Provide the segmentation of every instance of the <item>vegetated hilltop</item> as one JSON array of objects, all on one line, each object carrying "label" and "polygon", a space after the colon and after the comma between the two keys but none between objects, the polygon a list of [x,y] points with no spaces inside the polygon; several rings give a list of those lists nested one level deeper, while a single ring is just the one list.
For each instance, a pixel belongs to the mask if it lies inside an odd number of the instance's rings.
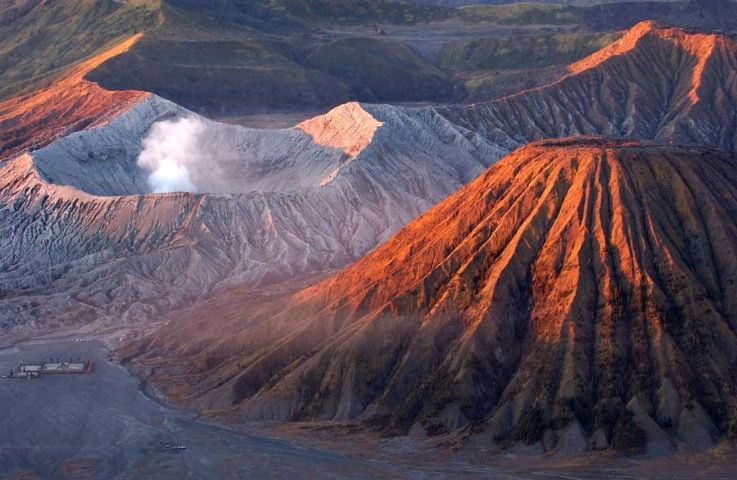
[{"label": "vegetated hilltop", "polygon": [[131,0],[124,2],[109,0],[71,0],[61,1],[28,0],[24,1],[16,0],[0,5],[0,100],[48,87],[71,65],[103,52],[135,34],[155,27],[159,20],[157,0]]},{"label": "vegetated hilltop", "polygon": [[413,430],[435,435],[453,431],[479,434],[476,441],[488,445],[533,444],[533,451],[568,453],[611,447],[629,453],[668,454],[683,445],[698,449],[710,448],[720,438],[737,436],[737,186],[734,154],[707,148],[681,148],[611,140],[574,138],[539,142],[522,148],[396,234],[392,239],[337,275],[275,306],[246,308],[237,295],[213,299],[187,315],[192,322],[174,321],[143,343],[142,365],[156,368],[150,381],[174,400],[241,419],[360,421],[394,434]]},{"label": "vegetated hilltop", "polygon": [[[486,100],[551,81],[559,76],[565,64],[586,56],[613,39],[615,33],[644,19],[659,18],[673,24],[712,30],[735,31],[734,21],[712,2],[705,6],[677,4],[634,5],[631,10],[640,14],[610,13],[610,6],[583,9],[555,6],[474,7],[455,9],[414,5],[400,2],[367,2],[362,0],[253,2],[230,0],[204,3],[185,0],[167,0],[160,5],[164,24],[147,34],[129,54],[115,58],[88,77],[111,89],[134,89],[151,91],[188,108],[215,116],[269,109],[294,109],[333,106],[352,100],[379,102],[414,101],[438,102]],[[683,15],[683,11],[703,13]]]},{"label": "vegetated hilltop", "polygon": [[[187,307],[218,289],[272,284],[345,266],[388,239],[393,233],[468,182],[506,154],[531,141],[547,137],[592,134],[709,145],[734,151],[735,128],[734,106],[737,93],[734,42],[725,36],[694,34],[642,24],[618,44],[578,65],[570,76],[554,84],[483,105],[439,109],[347,104],[292,129],[264,131],[213,123],[159,97],[138,92],[106,92],[79,78],[48,98],[32,96],[22,103],[4,102],[2,122],[21,134],[35,131],[49,120],[57,133],[72,133],[48,146],[0,164],[0,241],[4,254],[0,268],[0,324],[18,333],[74,325],[146,324],[171,310]],[[202,123],[202,130],[193,147],[201,157],[199,193],[153,195],[147,172],[137,163],[147,133],[155,122],[185,118]],[[55,106],[50,117],[27,112],[44,112],[45,99]],[[73,132],[79,125],[100,123],[101,127]],[[123,102],[110,110],[115,95]]]},{"label": "vegetated hilltop", "polygon": [[355,0],[263,1],[220,0],[206,3],[186,0],[138,0],[126,2],[78,0],[59,1],[16,1],[0,12],[0,62],[1,78],[0,99],[50,86],[70,66],[140,31],[146,34],[127,54],[116,57],[87,76],[108,89],[150,91],[188,108],[216,116],[231,115],[271,109],[288,110],[332,107],[350,100],[371,101],[467,102],[487,100],[552,81],[560,76],[566,64],[586,56],[616,38],[617,32],[643,19],[658,18],[677,25],[735,32],[734,15],[723,14],[732,5],[728,0],[710,1],[703,5],[688,3],[641,3],[621,11],[612,5],[586,9],[555,5],[480,6],[457,9],[400,2]]},{"label": "vegetated hilltop", "polygon": [[162,4],[163,25],[147,34],[130,54],[118,57],[91,74],[89,78],[110,89],[139,89],[153,92],[188,108],[214,115],[265,109],[293,109],[335,106],[350,100],[413,101],[450,97],[452,79],[399,40],[380,35],[378,25],[388,22],[395,24],[411,24],[445,18],[454,13],[447,9],[390,2],[365,2],[358,0],[339,2],[245,2],[227,1],[208,3],[169,0]]}]

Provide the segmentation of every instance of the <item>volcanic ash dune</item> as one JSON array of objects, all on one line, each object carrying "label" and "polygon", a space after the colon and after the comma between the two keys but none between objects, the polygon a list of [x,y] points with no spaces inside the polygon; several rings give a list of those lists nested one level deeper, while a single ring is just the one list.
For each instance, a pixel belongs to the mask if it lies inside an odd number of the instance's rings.
[{"label": "volcanic ash dune", "polygon": [[[463,189],[397,233],[391,240],[332,278],[294,296],[291,307],[267,307],[261,311],[233,308],[237,315],[219,317],[219,328],[234,329],[228,339],[209,337],[204,311],[219,316],[217,299],[189,315],[196,323],[180,322],[165,329],[147,343],[143,361],[160,367],[152,380],[176,400],[201,407],[220,408],[251,419],[362,420],[396,433],[423,427],[430,433],[469,428],[491,441],[533,444],[533,448],[568,452],[609,447],[658,455],[671,452],[680,444],[707,449],[724,434],[735,435],[737,404],[737,178],[734,156],[721,150],[677,148],[593,139],[533,143],[506,158]],[[186,366],[171,357],[188,357]]]}]

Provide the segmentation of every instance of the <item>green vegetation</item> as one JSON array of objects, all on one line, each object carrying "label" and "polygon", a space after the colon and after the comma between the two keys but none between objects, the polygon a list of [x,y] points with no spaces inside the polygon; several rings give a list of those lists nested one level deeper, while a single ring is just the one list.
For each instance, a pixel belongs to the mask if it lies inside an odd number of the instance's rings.
[{"label": "green vegetation", "polygon": [[572,34],[542,35],[527,36],[515,35],[492,37],[461,41],[450,44],[442,51],[439,62],[441,68],[449,70],[469,70],[492,69],[496,70],[541,68],[571,63],[592,53],[615,41],[620,35],[616,33],[593,33],[589,34],[576,33]]},{"label": "green vegetation", "polygon": [[137,33],[154,27],[159,21],[158,8],[160,2],[152,0],[132,0],[124,4],[109,0],[77,0],[60,2],[41,2],[22,17],[11,20],[0,28],[0,100],[18,94],[34,90],[52,78],[66,67],[103,51]]},{"label": "green vegetation", "polygon": [[448,78],[439,70],[428,63],[407,46],[397,41],[372,38],[348,38],[317,47],[305,61],[306,66],[323,71],[340,78],[349,85],[356,96],[362,100],[423,100],[437,98],[446,98],[450,90]]},{"label": "green vegetation", "polygon": [[580,8],[558,5],[553,5],[520,3],[509,5],[474,5],[461,8],[462,16],[466,21],[478,23],[491,23],[499,25],[521,26],[530,25],[575,25],[581,22],[584,10]]}]

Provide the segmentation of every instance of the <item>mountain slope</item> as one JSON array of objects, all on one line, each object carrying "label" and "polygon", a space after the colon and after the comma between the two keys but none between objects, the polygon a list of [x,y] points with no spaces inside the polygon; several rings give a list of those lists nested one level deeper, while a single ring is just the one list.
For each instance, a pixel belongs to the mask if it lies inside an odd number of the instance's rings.
[{"label": "mountain slope", "polygon": [[[212,290],[237,285],[269,284],[344,266],[387,239],[396,230],[473,178],[500,154],[492,144],[467,142],[460,152],[440,142],[432,131],[418,133],[424,147],[406,143],[387,159],[372,152],[375,133],[371,130],[356,131],[354,121],[379,123],[357,104],[348,104],[293,129],[260,131],[210,122],[152,94],[98,128],[74,133],[38,150],[0,164],[0,226],[4,253],[0,261],[0,287],[2,291],[0,325],[17,333],[69,325],[103,326],[146,325],[172,309],[188,306]],[[145,135],[154,123],[185,118],[199,123],[203,130],[192,147],[200,158],[197,170],[205,175],[201,180],[193,175],[202,193],[153,194],[147,173],[137,162]]]},{"label": "mountain slope", "polygon": [[0,159],[10,158],[26,149],[44,146],[54,140],[73,132],[98,125],[125,112],[146,97],[148,93],[137,91],[112,92],[105,90],[84,78],[89,72],[110,59],[127,51],[140,39],[141,35],[137,34],[106,51],[81,63],[70,69],[59,79],[46,89],[0,101]]},{"label": "mountain slope", "polygon": [[33,0],[5,1],[0,4],[0,101],[22,93],[28,93],[47,86],[64,73],[64,69],[88,58],[97,55],[139,32],[154,28],[159,20],[157,0],[131,0],[124,2],[112,0],[68,0],[64,2]]},{"label": "mountain slope", "polygon": [[[150,91],[193,110],[218,115],[276,109],[296,109],[332,107],[354,99],[405,100],[449,98],[451,86],[448,78],[402,42],[378,37],[377,23],[410,24],[446,19],[453,10],[396,2],[355,0],[333,1],[244,1],[226,0],[202,3],[185,0],[167,0],[161,4],[162,25],[146,34],[142,41],[129,54],[115,58],[90,74],[89,78],[109,89]],[[393,81],[388,81],[383,71],[357,64],[351,55],[354,41],[364,42],[357,51],[375,65],[391,70]]]},{"label": "mountain slope", "polygon": [[[382,105],[347,104],[289,130],[255,130],[209,121],[166,100],[140,92],[108,92],[83,78],[84,67],[48,91],[1,103],[4,155],[12,156],[31,146],[32,153],[0,163],[0,241],[4,254],[0,259],[0,324],[26,333],[53,325],[145,325],[173,309],[187,307],[220,288],[272,284],[345,266],[389,238],[394,232],[474,178],[506,154],[532,140],[578,133],[645,138],[734,149],[736,89],[734,42],[725,36],[692,34],[643,23],[619,44],[588,59],[577,72],[554,84],[483,105],[447,108],[407,108]],[[201,126],[189,147],[199,160],[191,172],[198,194],[157,195],[137,160],[154,125],[171,124],[184,119]],[[45,148],[34,149],[63,135]]]},{"label": "mountain slope", "polygon": [[[151,380],[174,399],[203,408],[219,408],[250,419],[359,419],[398,433],[420,424],[440,433],[472,425],[498,441],[545,443],[545,448],[582,450],[588,447],[647,450],[652,456],[672,451],[676,442],[705,449],[723,434],[735,435],[737,396],[737,244],[737,179],[733,155],[717,150],[650,146],[633,142],[578,139],[541,142],[520,149],[398,233],[392,239],[339,274],[292,297],[292,304],[240,310],[216,299],[189,313],[192,323],[173,322],[145,343],[144,364],[158,368]],[[228,329],[228,338],[213,335],[213,330]]]},{"label": "mountain slope", "polygon": [[692,33],[679,29],[663,27],[651,22],[641,22],[617,42],[570,66],[572,74],[548,86],[531,90],[496,101],[465,107],[448,107],[438,111],[451,121],[486,137],[511,141],[530,140],[579,134],[596,134],[616,137],[673,139],[680,143],[711,144],[733,151],[737,142],[737,120],[734,113],[737,108],[737,47],[734,40],[727,36]]},{"label": "mountain slope", "polygon": [[[89,78],[109,89],[149,91],[208,115],[237,115],[266,108],[309,109],[337,105],[353,99],[377,101],[454,101],[487,100],[556,78],[565,60],[574,60],[592,51],[608,36],[596,32],[616,32],[644,19],[657,19],[677,25],[727,32],[735,32],[734,5],[730,0],[655,2],[585,8],[532,5],[452,9],[392,1],[342,0],[217,1],[161,0],[100,1],[78,0],[64,2],[17,0],[0,5],[0,99],[50,85],[68,67],[140,31],[146,34],[126,55],[119,56],[89,74]],[[373,67],[353,61],[352,51],[364,56]],[[382,71],[392,70],[394,81],[388,82]]]}]

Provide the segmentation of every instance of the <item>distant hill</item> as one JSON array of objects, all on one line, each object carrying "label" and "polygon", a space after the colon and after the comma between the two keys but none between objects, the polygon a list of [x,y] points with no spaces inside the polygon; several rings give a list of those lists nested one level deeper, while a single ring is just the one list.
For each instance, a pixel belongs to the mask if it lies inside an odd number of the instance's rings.
[{"label": "distant hill", "polygon": [[[162,5],[163,25],[145,36],[129,55],[120,56],[92,73],[89,78],[110,89],[137,89],[151,91],[192,109],[212,114],[280,108],[294,109],[332,106],[354,99],[385,101],[449,100],[452,89],[451,79],[403,43],[380,35],[378,25],[388,22],[396,24],[412,24],[445,19],[455,14],[452,10],[386,2],[367,2],[354,0],[341,2],[286,2],[282,3],[222,1],[208,3],[169,0]],[[342,25],[341,30],[332,33],[322,28],[335,24]]]},{"label": "distant hill", "polygon": [[658,19],[672,24],[712,31],[735,32],[735,15],[724,15],[736,5],[729,0],[661,2],[604,5],[593,8],[540,4],[486,5],[457,8],[388,1],[348,0],[292,0],[264,1],[220,0],[204,2],[185,0],[132,0],[128,2],[79,0],[55,2],[29,0],[9,2],[0,14],[0,99],[46,87],[73,65],[136,33],[145,34],[129,53],[116,57],[87,76],[107,89],[150,91],[193,110],[217,117],[274,110],[301,110],[331,107],[350,100],[385,102],[480,102],[551,82],[565,71],[565,66],[614,41],[621,31],[644,19]]},{"label": "distant hill", "polygon": [[417,0],[413,3],[451,7],[465,7],[462,11],[483,15],[488,19],[496,17],[503,21],[524,25],[529,22],[544,22],[546,17],[552,26],[563,21],[578,23],[582,27],[599,31],[609,31],[629,28],[640,21],[649,20],[657,20],[684,27],[698,28],[715,31],[734,32],[737,28],[737,3],[733,0],[608,0],[584,0],[536,1],[528,2],[484,0]]},{"label": "distant hill", "polygon": [[162,5],[163,25],[145,36],[130,54],[118,57],[89,75],[107,88],[149,90],[192,109],[214,115],[270,109],[291,109],[332,106],[351,100],[372,101],[478,102],[546,83],[560,76],[566,64],[584,57],[617,38],[617,32],[644,20],[658,19],[670,24],[729,32],[737,30],[735,16],[723,14],[734,4],[728,0],[716,0],[694,4],[691,0],[672,3],[643,3],[586,8],[546,5],[481,6],[456,9],[425,7],[395,2],[321,1],[242,2],[225,0],[204,4],[187,0],[168,0]]}]

